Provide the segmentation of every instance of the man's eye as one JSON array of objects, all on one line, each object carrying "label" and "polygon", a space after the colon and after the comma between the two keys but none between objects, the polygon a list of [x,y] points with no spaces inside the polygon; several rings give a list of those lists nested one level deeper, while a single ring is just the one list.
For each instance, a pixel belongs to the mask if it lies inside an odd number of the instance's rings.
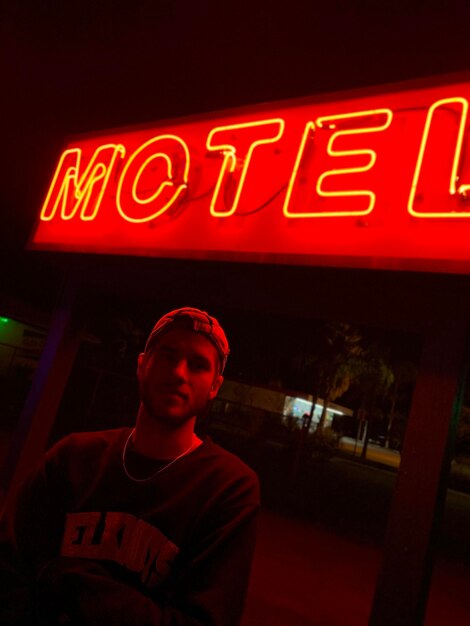
[{"label": "man's eye", "polygon": [[172,351],[162,350],[160,352],[160,357],[167,362],[172,362],[176,359],[176,355]]},{"label": "man's eye", "polygon": [[208,364],[204,362],[200,361],[195,361],[190,364],[192,369],[196,371],[207,371],[209,368]]}]

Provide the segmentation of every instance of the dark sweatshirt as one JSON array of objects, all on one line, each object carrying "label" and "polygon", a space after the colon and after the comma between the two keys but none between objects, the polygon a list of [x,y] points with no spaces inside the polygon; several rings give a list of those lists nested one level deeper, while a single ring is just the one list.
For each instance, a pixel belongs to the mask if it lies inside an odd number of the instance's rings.
[{"label": "dark sweatshirt", "polygon": [[[239,623],[243,609],[254,546],[256,517],[259,506],[259,487],[256,474],[239,459],[207,438],[201,445],[148,481],[135,482],[125,474],[122,461],[123,448],[131,430],[123,429],[69,435],[48,451],[41,465],[22,488],[16,505],[5,521],[0,546],[0,621],[1,625],[54,624],[68,623],[95,626],[234,626]],[[133,477],[149,476],[165,465],[138,455],[131,447],[126,455],[127,467]]]}]

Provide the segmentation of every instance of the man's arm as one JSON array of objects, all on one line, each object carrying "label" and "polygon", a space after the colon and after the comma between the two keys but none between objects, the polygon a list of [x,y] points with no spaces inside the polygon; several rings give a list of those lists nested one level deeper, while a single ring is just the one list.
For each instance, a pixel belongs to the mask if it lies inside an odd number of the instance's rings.
[{"label": "man's arm", "polygon": [[41,615],[47,612],[50,623],[65,612],[78,624],[116,626],[204,626],[237,626],[243,609],[255,539],[255,528],[259,497],[257,481],[253,474],[247,474],[226,488],[208,514],[201,519],[174,564],[177,573],[151,596],[112,576],[105,563],[59,556],[67,497],[67,485],[61,467],[60,456],[69,456],[70,448],[60,444],[47,455],[45,460],[22,488],[15,509],[11,512],[8,538],[3,544],[8,557],[0,568],[10,585],[3,588],[0,618],[9,610],[15,614],[0,622],[9,626],[27,626],[31,621],[31,611],[39,610]]},{"label": "man's arm", "polygon": [[35,622],[34,609],[34,590],[36,575],[39,566],[57,543],[57,539],[60,535],[60,515],[57,515],[58,503],[57,498],[52,497],[47,482],[45,461],[43,461],[17,491],[12,503],[2,516],[0,523],[0,624],[7,626],[27,626]]},{"label": "man's arm", "polygon": [[201,623],[219,626],[238,626],[243,611],[256,539],[256,526],[259,504],[258,484],[249,484],[242,490],[233,493],[202,522],[199,529],[187,551],[187,565],[182,567],[174,586],[174,593],[169,599],[174,605],[187,608],[195,615],[200,616]]},{"label": "man's arm", "polygon": [[192,539],[192,543],[184,553],[177,568],[177,575],[168,581],[165,594],[158,592],[152,597],[114,578],[103,565],[92,560],[58,557],[45,566],[39,576],[38,587],[42,614],[67,614],[73,624],[85,624],[89,626],[173,626],[238,626],[244,605],[255,541],[255,529],[258,505],[252,492],[247,502],[247,494],[239,493],[215,510],[211,518],[207,519]]}]

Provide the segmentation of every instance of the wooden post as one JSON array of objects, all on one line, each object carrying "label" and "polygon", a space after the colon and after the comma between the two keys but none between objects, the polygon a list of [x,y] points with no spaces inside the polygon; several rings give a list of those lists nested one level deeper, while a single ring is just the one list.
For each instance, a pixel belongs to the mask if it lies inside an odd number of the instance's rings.
[{"label": "wooden post", "polygon": [[441,486],[445,485],[448,474],[446,458],[450,426],[462,368],[466,342],[466,323],[445,320],[432,324],[426,333],[419,375],[416,385],[388,525],[385,541],[383,562],[379,575],[370,618],[369,626],[421,626],[424,621],[425,611],[434,558],[433,539],[443,510],[443,497]]},{"label": "wooden post", "polygon": [[76,274],[71,274],[67,278],[60,300],[54,313],[48,336],[29,392],[15,430],[7,457],[0,474],[0,510],[5,507],[16,486],[22,482],[32,468],[38,463],[46,448],[49,437],[68,377],[72,367],[83,333],[83,325],[81,321],[81,311],[77,304],[78,280]]}]

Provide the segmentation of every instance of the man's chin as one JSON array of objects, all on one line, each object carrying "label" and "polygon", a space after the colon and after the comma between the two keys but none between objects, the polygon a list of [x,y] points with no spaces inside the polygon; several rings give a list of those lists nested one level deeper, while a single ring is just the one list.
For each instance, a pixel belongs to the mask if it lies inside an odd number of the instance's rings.
[{"label": "man's chin", "polygon": [[152,419],[159,424],[163,424],[170,429],[176,430],[191,419],[192,416],[170,415],[168,414],[156,413],[151,415]]},{"label": "man's chin", "polygon": [[152,406],[151,404],[144,402],[147,415],[154,421],[167,426],[173,429],[177,429],[193,417],[193,413],[185,413],[175,407],[168,407]]}]

